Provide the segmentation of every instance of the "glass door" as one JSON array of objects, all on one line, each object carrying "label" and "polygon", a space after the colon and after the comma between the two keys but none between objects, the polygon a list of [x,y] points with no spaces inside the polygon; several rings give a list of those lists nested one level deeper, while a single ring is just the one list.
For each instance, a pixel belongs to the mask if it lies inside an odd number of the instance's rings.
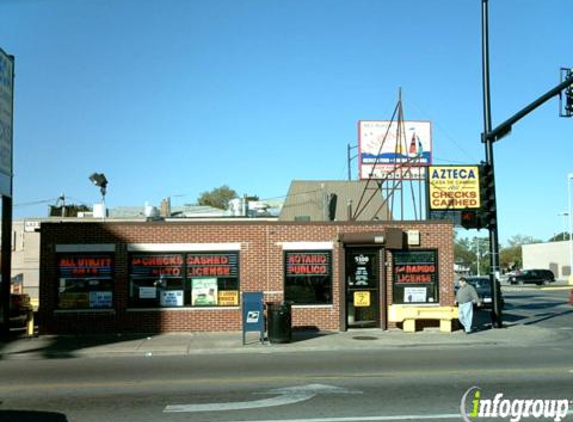
[{"label": "glass door", "polygon": [[378,250],[374,249],[360,248],[348,248],[346,252],[346,304],[347,326],[350,328],[355,328],[378,327],[380,314],[379,303],[379,277]]}]

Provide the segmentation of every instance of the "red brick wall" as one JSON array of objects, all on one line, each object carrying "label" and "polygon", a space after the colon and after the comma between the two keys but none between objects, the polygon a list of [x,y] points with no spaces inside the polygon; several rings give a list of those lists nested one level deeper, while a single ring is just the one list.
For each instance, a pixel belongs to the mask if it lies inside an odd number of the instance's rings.
[{"label": "red brick wall", "polygon": [[[333,306],[293,306],[293,327],[315,327],[321,330],[337,330],[346,329],[339,316],[345,307],[341,302],[341,273],[344,263],[343,245],[337,242],[341,233],[383,233],[385,228],[390,227],[420,231],[421,248],[436,248],[439,252],[440,305],[452,305],[454,300],[453,285],[454,276],[453,237],[453,225],[446,223],[395,222],[377,223],[335,222],[323,223],[301,222],[294,223],[255,221],[241,222],[225,221],[217,222],[142,222],[138,223],[120,222],[76,222],[42,223],[40,291],[40,320],[42,332],[53,333],[88,332],[160,332],[237,331],[241,329],[241,308],[190,308],[143,310],[127,309],[129,280],[127,245],[137,243],[240,243],[240,291],[265,291],[267,301],[282,300],[284,278],[282,242],[333,242]],[[57,291],[56,244],[115,244],[115,274],[114,309],[109,311],[56,311]],[[391,305],[392,289],[391,268],[386,266],[386,293]],[[386,250],[386,261],[391,262],[391,250]]]}]

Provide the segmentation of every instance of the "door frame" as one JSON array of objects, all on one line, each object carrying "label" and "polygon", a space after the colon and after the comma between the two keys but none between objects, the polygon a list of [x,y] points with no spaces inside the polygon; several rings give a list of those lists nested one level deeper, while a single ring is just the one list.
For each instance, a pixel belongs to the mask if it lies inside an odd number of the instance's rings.
[{"label": "door frame", "polygon": [[[361,249],[368,249],[377,253],[378,266],[377,270],[378,278],[377,284],[378,294],[377,298],[378,302],[378,312],[375,327],[380,328],[384,330],[388,330],[388,320],[387,316],[388,308],[388,293],[387,272],[386,268],[387,264],[386,253],[386,249],[383,245],[371,243],[357,244],[348,244],[344,243],[340,249],[339,256],[339,271],[340,277],[339,281],[340,313],[339,311],[340,321],[339,325],[342,329],[342,331],[346,331],[350,328],[348,323],[347,282],[346,272],[347,254],[348,250]],[[355,329],[360,327],[351,327]]]}]

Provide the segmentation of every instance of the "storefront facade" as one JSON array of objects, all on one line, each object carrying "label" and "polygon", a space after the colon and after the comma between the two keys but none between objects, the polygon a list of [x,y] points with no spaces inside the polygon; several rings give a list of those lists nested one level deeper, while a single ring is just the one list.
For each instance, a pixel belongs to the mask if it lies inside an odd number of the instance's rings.
[{"label": "storefront facade", "polygon": [[162,332],[239,331],[241,327],[241,293],[262,291],[266,302],[292,301],[293,327],[338,331],[356,327],[392,327],[396,325],[387,319],[389,310],[396,305],[431,307],[453,305],[453,226],[447,223],[421,222],[386,222],[382,223],[242,221],[223,220],[210,222],[183,221],[127,222],[120,221],[44,223],[41,228],[40,297],[40,326],[43,333],[118,332]]}]

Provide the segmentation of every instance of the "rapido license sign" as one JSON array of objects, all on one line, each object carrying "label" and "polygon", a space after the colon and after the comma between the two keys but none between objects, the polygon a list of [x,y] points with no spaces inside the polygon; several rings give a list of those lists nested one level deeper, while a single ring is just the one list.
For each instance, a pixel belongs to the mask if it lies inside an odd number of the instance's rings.
[{"label": "rapido license sign", "polygon": [[480,208],[479,166],[476,165],[472,166],[429,166],[428,182],[429,204],[431,210],[451,210],[474,209]]}]

